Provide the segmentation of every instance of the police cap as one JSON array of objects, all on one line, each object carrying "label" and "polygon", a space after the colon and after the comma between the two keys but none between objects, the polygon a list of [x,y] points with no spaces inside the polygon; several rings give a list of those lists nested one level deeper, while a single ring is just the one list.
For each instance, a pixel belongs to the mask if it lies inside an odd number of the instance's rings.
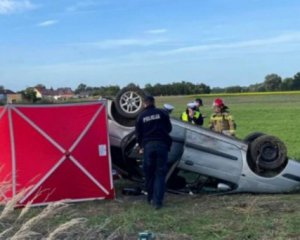
[{"label": "police cap", "polygon": [[201,98],[197,98],[194,100],[196,101],[194,102],[199,104],[199,106],[203,106],[203,102]]},{"label": "police cap", "polygon": [[144,102],[148,105],[154,104],[155,100],[155,98],[154,97],[150,95],[146,95],[144,99]]}]

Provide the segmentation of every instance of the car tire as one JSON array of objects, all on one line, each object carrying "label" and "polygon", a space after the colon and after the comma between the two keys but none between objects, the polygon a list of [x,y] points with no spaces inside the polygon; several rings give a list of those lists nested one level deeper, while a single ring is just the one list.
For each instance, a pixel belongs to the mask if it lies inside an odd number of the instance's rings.
[{"label": "car tire", "polygon": [[111,106],[111,115],[114,121],[115,121],[119,124],[126,127],[133,127],[135,126],[136,118],[131,118],[125,117],[120,114],[119,113],[116,108],[114,101]]},{"label": "car tire", "polygon": [[285,145],[281,140],[276,137],[268,135],[263,135],[258,137],[251,143],[250,148],[250,152],[251,158],[258,167],[263,169],[266,170],[275,170],[280,168],[286,164],[287,160],[287,150]]},{"label": "car tire", "polygon": [[116,109],[121,116],[127,118],[136,118],[143,109],[144,97],[145,99],[146,94],[143,90],[137,87],[125,87],[118,92],[114,101]]},{"label": "car tire", "polygon": [[259,132],[254,132],[250,134],[245,137],[243,141],[246,143],[250,144],[252,142],[257,138],[261,136],[265,135],[265,133]]}]

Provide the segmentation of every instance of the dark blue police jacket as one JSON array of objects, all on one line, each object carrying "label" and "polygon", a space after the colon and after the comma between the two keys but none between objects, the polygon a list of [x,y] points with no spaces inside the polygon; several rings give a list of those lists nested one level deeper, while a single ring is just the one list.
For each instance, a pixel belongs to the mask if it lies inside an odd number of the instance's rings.
[{"label": "dark blue police jacket", "polygon": [[165,142],[169,149],[170,149],[172,143],[172,139],[169,135],[172,129],[172,127],[169,116],[164,110],[156,108],[155,106],[148,106],[140,114],[137,119],[136,124],[136,131],[137,141],[140,147],[144,147],[147,142],[154,141],[160,141]]}]

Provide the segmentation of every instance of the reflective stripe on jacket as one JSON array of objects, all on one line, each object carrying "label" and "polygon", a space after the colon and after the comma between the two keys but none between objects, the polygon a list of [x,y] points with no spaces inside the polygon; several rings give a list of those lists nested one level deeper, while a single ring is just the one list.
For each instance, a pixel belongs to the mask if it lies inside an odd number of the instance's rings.
[{"label": "reflective stripe on jacket", "polygon": [[186,111],[184,112],[183,112],[181,116],[181,120],[185,122],[191,122],[193,124],[202,125],[203,123],[203,118],[200,112],[199,111],[195,111],[194,114],[193,118],[190,117]]},{"label": "reflective stripe on jacket", "polygon": [[229,131],[231,135],[234,135],[236,127],[235,124],[233,117],[230,113],[226,112],[222,112],[224,113],[216,113],[211,116],[209,124],[211,129],[217,132],[223,133],[225,131]]}]

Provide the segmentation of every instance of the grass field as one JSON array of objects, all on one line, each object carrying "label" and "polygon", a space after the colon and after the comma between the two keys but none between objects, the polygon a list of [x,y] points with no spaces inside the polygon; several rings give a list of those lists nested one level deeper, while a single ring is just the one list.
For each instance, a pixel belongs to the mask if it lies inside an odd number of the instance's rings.
[{"label": "grass field", "polygon": [[[14,211],[2,210],[0,217],[0,239],[121,239],[129,239],[136,240],[139,232],[149,230],[156,234],[156,239],[188,240],[193,239],[225,239],[229,240],[242,239],[283,239],[300,239],[300,194],[257,195],[253,194],[223,195],[177,195],[166,193],[166,205],[162,210],[156,211],[145,203],[144,196],[125,196],[121,194],[122,187],[131,185],[132,183],[119,179],[116,183],[116,201],[98,201],[64,205],[59,207],[41,208],[34,208],[27,210],[18,209]],[[222,96],[235,118],[238,126],[236,135],[241,139],[251,132],[258,131],[277,136],[285,142],[290,156],[300,160],[299,136],[300,102],[300,93],[292,94],[226,95]],[[185,108],[187,102],[192,101],[196,96],[164,97],[157,98],[158,107],[167,102],[173,104],[176,108],[171,116],[178,117]],[[204,101],[203,113],[208,116],[212,113],[211,105],[213,100],[216,96],[200,96]]]}]

